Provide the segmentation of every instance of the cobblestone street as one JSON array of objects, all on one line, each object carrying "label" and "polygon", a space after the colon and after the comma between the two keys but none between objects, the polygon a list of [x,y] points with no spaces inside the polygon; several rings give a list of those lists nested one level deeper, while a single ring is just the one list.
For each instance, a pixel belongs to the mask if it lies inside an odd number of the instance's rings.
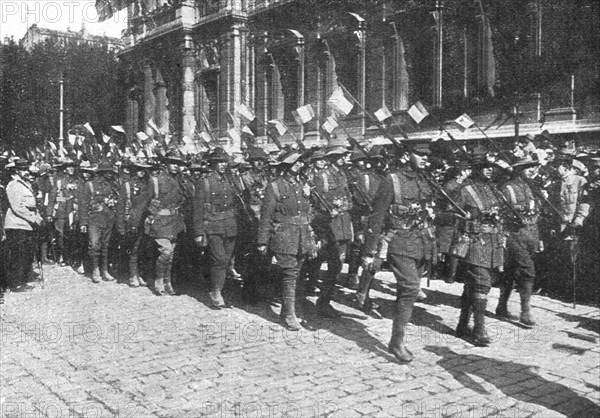
[{"label": "cobblestone street", "polygon": [[[346,314],[339,320],[321,320],[308,307],[307,318],[317,331],[287,332],[278,325],[279,306],[244,306],[236,296],[233,309],[210,310],[204,285],[188,286],[176,297],[157,297],[147,288],[132,289],[122,284],[102,282],[98,285],[68,269],[49,265],[46,269],[47,284],[29,293],[9,294],[1,308],[1,417],[244,417],[383,416],[470,417],[492,416],[513,417],[600,417],[600,348],[597,341],[600,315],[596,307],[572,305],[545,297],[534,296],[533,305],[538,327],[531,330],[491,318],[499,290],[492,289],[488,323],[493,342],[489,348],[477,348],[453,335],[459,312],[460,285],[434,281],[426,291],[429,298],[416,304],[408,343],[416,358],[410,365],[399,365],[386,349],[391,330],[393,275],[382,272],[373,296],[381,302],[384,319],[369,318],[351,307],[351,291],[339,287],[335,307]],[[510,307],[514,314],[519,311],[518,294],[512,296]]]}]

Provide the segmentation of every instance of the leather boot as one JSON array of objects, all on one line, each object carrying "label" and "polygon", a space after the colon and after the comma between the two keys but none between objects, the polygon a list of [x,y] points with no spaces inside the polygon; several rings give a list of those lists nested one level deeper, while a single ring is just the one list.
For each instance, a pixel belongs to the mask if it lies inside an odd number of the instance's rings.
[{"label": "leather boot", "polygon": [[406,328],[411,318],[413,307],[412,303],[401,303],[398,307],[393,320],[392,329],[392,335],[388,347],[388,351],[395,356],[400,363],[407,363],[413,360],[414,356],[407,348],[404,342],[406,330]]},{"label": "leather boot", "polygon": [[471,338],[472,330],[469,326],[472,309],[472,290],[465,285],[461,299],[461,310],[459,320],[456,331],[456,336],[459,338]]},{"label": "leather boot", "polygon": [[447,262],[448,264],[446,277],[444,279],[445,283],[449,283],[450,284],[455,282],[457,274],[460,258],[456,256],[448,255],[449,258]]},{"label": "leather boot", "polygon": [[346,279],[346,287],[350,289],[357,289],[359,281],[358,279],[358,275],[356,274],[348,274],[347,278]]},{"label": "leather boot", "polygon": [[521,287],[520,293],[521,305],[521,313],[519,321],[523,326],[530,328],[534,327],[536,324],[531,315],[531,311],[530,300],[532,295],[533,285],[531,284],[526,284]]},{"label": "leather boot", "polygon": [[158,277],[155,279],[154,288],[154,289],[159,296],[162,296],[166,294],[164,284],[164,278],[162,277]]},{"label": "leather boot", "polygon": [[487,334],[485,327],[485,315],[487,304],[487,300],[484,295],[476,296],[473,299],[473,309],[475,325],[473,331],[473,344],[477,346],[484,347],[488,346],[491,342],[490,338]]},{"label": "leather boot", "polygon": [[136,273],[136,275],[132,275],[129,280],[129,286],[135,288],[140,286],[139,281],[139,277]]},{"label": "leather boot", "polygon": [[340,312],[331,306],[329,299],[323,297],[319,297],[316,304],[317,311],[320,317],[327,318],[337,318],[341,316]]},{"label": "leather boot", "polygon": [[102,279],[105,281],[113,281],[116,279],[111,275],[109,274],[108,269],[108,256],[109,255],[105,254],[102,257],[102,267],[101,271]]},{"label": "leather boot", "polygon": [[209,294],[212,304],[213,307],[219,309],[223,308],[226,306],[220,290],[216,290],[214,291],[210,291]]},{"label": "leather boot", "polygon": [[282,323],[288,330],[294,331],[298,331],[301,327],[297,319],[295,311],[295,286],[296,288],[295,278],[284,278],[283,285],[283,292],[281,313],[280,315]]},{"label": "leather boot", "polygon": [[499,299],[495,314],[498,319],[504,320],[513,321],[517,320],[516,316],[512,315],[508,310],[507,304],[509,299],[512,292],[512,287],[505,285],[501,285]]},{"label": "leather boot", "polygon": [[139,284],[139,286],[146,287],[147,285],[147,284],[139,274],[136,276]]},{"label": "leather boot", "polygon": [[92,267],[92,280],[94,283],[98,283],[101,281],[102,277],[100,273],[99,264],[99,260],[97,256],[93,256],[91,257]]},{"label": "leather boot", "polygon": [[167,275],[166,275],[164,279],[165,293],[172,296],[173,295],[175,295],[175,292],[172,286],[170,273]]}]

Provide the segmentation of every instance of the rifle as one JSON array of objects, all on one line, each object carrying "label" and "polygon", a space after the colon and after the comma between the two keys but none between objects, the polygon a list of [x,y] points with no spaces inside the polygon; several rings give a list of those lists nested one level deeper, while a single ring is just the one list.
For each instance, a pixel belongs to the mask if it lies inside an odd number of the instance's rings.
[{"label": "rifle", "polygon": [[237,186],[234,179],[230,173],[225,175],[232,188],[235,197],[238,202],[247,221],[251,222],[254,218],[251,213],[244,199],[243,198],[242,193]]},{"label": "rifle", "polygon": [[331,206],[316,189],[316,186],[305,173],[300,174],[300,178],[309,186],[311,190],[311,194],[315,196],[316,199],[320,205],[326,212],[329,217],[333,217],[333,209]]},{"label": "rifle", "polygon": [[524,179],[525,183],[528,184],[533,193],[540,201],[545,208],[550,210],[551,214],[555,216],[559,221],[563,221],[563,216],[560,212],[548,199],[538,185],[537,185],[528,179]]},{"label": "rifle", "polygon": [[369,214],[373,212],[372,202],[370,197],[367,192],[361,189],[357,181],[353,178],[348,170],[346,166],[342,166],[342,170],[347,178],[349,184],[358,194],[364,203],[367,207]]}]

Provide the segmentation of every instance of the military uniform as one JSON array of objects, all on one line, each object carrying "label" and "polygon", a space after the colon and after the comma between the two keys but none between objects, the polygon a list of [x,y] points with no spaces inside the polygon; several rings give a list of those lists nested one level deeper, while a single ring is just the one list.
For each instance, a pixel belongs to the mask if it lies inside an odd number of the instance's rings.
[{"label": "military uniform", "polygon": [[496,273],[503,269],[505,237],[500,216],[500,202],[497,196],[498,191],[494,189],[495,185],[478,173],[472,180],[465,183],[461,189],[457,202],[466,212],[470,214],[470,218],[461,223],[457,239],[451,252],[463,256],[464,267],[462,281],[465,283],[461,300],[461,312],[457,329],[457,336],[468,336],[470,315],[473,311],[475,323],[473,331],[474,344],[479,345],[486,345],[490,342],[485,329],[485,314],[487,303],[487,296],[496,278]]},{"label": "military uniform", "polygon": [[85,183],[81,194],[80,211],[80,225],[87,230],[89,245],[89,252],[92,263],[92,280],[97,283],[102,279],[109,281],[115,280],[108,272],[109,265],[108,256],[110,239],[116,222],[116,207],[118,199],[118,189],[115,183],[105,177],[104,172],[109,171],[115,172],[110,163],[101,163],[98,169],[99,174],[93,179]]},{"label": "military uniform", "polygon": [[352,196],[350,192],[347,178],[340,168],[331,163],[328,167],[315,173],[314,180],[315,191],[326,201],[327,208],[317,199],[312,199],[315,206],[315,213],[312,225],[316,235],[323,244],[318,258],[311,262],[310,274],[313,278],[317,276],[322,262],[326,260],[328,268],[322,283],[320,295],[317,304],[322,313],[330,311],[328,307],[333,295],[336,282],[346,256],[348,246],[354,237],[352,221],[350,213],[353,207]]},{"label": "military uniform", "polygon": [[[210,261],[210,294],[214,307],[223,307],[224,303],[221,293],[225,284],[227,269],[232,259],[238,232],[237,210],[238,209],[234,190],[226,174],[221,174],[215,171],[205,177],[195,191],[194,204],[194,231],[196,237],[203,237],[207,245]],[[228,157],[224,151],[220,152],[216,151],[213,154],[213,161],[226,162]]]},{"label": "military uniform", "polygon": [[261,210],[261,216],[258,231],[257,242],[259,246],[267,245],[275,257],[282,274],[283,294],[281,317],[284,324],[291,329],[298,329],[295,306],[297,284],[301,267],[307,256],[314,248],[315,244],[313,231],[310,226],[312,219],[312,212],[309,197],[311,192],[293,173],[287,173],[275,180],[267,186]]},{"label": "military uniform", "polygon": [[46,214],[47,218],[52,220],[55,228],[57,238],[58,262],[73,265],[76,261],[73,256],[77,245],[76,236],[78,228],[78,180],[76,176],[64,173],[56,179],[48,197],[48,204],[46,208]]},{"label": "military uniform", "polygon": [[[428,262],[436,256],[436,245],[432,219],[432,211],[434,195],[428,183],[421,173],[408,167],[397,172],[387,175],[380,185],[373,203],[374,211],[369,221],[369,227],[366,239],[366,252],[372,257],[375,253],[382,235],[385,232],[389,241],[387,259],[397,280],[397,290],[393,321],[392,332],[389,349],[401,361],[412,361],[412,355],[404,346],[406,327],[410,320],[414,303],[419,293],[421,277]],[[385,226],[389,222],[389,232]]]},{"label": "military uniform", "polygon": [[141,277],[138,270],[138,259],[140,250],[140,246],[144,230],[144,223],[150,199],[150,191],[149,182],[147,177],[141,178],[135,176],[125,181],[120,188],[120,198],[117,205],[117,230],[121,236],[125,236],[125,251],[128,257],[129,279],[129,285],[132,287],[145,286],[145,282]]},{"label": "military uniform", "polygon": [[[150,177],[149,186],[149,196],[148,215],[144,222],[144,229],[146,234],[155,241],[158,247],[159,255],[155,264],[155,280],[154,289],[159,295],[175,293],[171,283],[171,274],[174,254],[178,236],[185,228],[184,219],[181,209],[185,199],[184,191],[177,177],[163,168],[158,175]],[[180,160],[174,160],[174,164],[179,164]]]},{"label": "military uniform", "polygon": [[[505,225],[507,236],[504,272],[501,277],[500,288],[500,297],[495,314],[502,318],[513,319],[507,308],[507,303],[515,283],[517,284],[520,293],[521,303],[521,314],[520,319],[521,323],[527,326],[535,325],[530,313],[530,301],[536,274],[533,256],[539,249],[539,237],[538,224],[539,214],[537,201],[528,183],[521,177],[526,174],[520,174],[505,183],[501,188],[502,193],[519,214],[521,219],[510,218]],[[516,170],[518,166],[512,166]],[[526,164],[525,160],[521,165]]]}]

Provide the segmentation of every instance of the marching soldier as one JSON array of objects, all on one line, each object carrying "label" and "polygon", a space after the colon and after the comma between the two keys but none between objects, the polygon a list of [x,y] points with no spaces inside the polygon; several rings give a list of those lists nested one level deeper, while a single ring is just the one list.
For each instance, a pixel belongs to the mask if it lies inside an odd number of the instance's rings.
[{"label": "marching soldier", "polygon": [[[397,291],[391,337],[388,349],[401,363],[411,362],[414,356],[405,346],[406,328],[411,318],[414,303],[419,293],[421,277],[427,265],[436,254],[436,246],[432,223],[433,215],[434,194],[421,171],[425,169],[430,150],[426,144],[419,144],[411,150],[409,156],[410,164],[398,172],[387,175],[379,186],[373,203],[374,211],[369,221],[369,227],[366,239],[366,256],[364,262],[365,269],[371,268],[381,235],[385,233],[388,244],[387,259],[397,281]],[[390,230],[386,232],[385,223],[389,222]]]},{"label": "marching soldier", "polygon": [[310,274],[314,276],[319,274],[320,267],[322,260],[327,262],[327,272],[322,282],[320,295],[317,301],[317,310],[324,317],[336,317],[340,314],[330,305],[338,276],[341,271],[349,245],[353,238],[353,230],[350,212],[353,206],[351,194],[346,176],[342,170],[348,150],[341,146],[336,146],[324,154],[329,164],[323,169],[315,172],[314,177],[315,192],[322,197],[323,201],[312,199],[315,206],[315,213],[312,226],[316,235],[322,243],[321,253],[315,263],[311,263],[312,270]]},{"label": "marching soldier", "polygon": [[299,174],[303,164],[300,153],[292,151],[282,156],[281,163],[283,175],[277,178],[267,186],[262,207],[257,239],[258,249],[261,254],[266,255],[268,248],[272,251],[282,274],[283,293],[281,313],[280,315],[282,323],[289,330],[298,331],[301,327],[296,314],[296,292],[301,267],[309,254],[315,251],[314,235],[311,228],[312,212],[310,201],[310,188],[300,180]]},{"label": "marching soldier", "polygon": [[203,179],[195,190],[194,207],[194,219],[195,241],[201,247],[207,247],[210,259],[210,289],[209,294],[213,308],[218,309],[226,307],[222,294],[226,279],[227,269],[232,259],[238,231],[236,195],[231,180],[227,175],[229,156],[222,148],[215,148],[208,159],[212,167],[212,172]]},{"label": "marching soldier", "polygon": [[117,205],[117,230],[122,237],[125,237],[125,251],[128,257],[129,282],[129,286],[133,287],[144,286],[148,285],[139,274],[138,265],[138,260],[140,249],[140,245],[144,230],[144,223],[149,201],[149,195],[150,191],[149,186],[148,171],[151,166],[142,162],[133,162],[132,167],[135,175],[125,180],[120,189],[120,198]]},{"label": "marching soldier", "polygon": [[[464,265],[464,286],[461,298],[461,311],[456,333],[458,337],[472,337],[473,344],[480,346],[487,346],[491,343],[485,328],[485,315],[487,304],[487,297],[496,279],[496,274],[503,269],[505,240],[500,213],[501,202],[498,196],[500,192],[496,190],[492,181],[495,164],[488,158],[485,150],[479,147],[474,150],[472,161],[473,173],[470,181],[461,187],[457,202],[463,210],[469,214],[469,219],[463,222],[459,227],[460,233],[450,249],[451,253],[463,259]],[[469,326],[472,311],[475,324],[471,334]]]},{"label": "marching soldier", "polygon": [[118,199],[118,189],[114,181],[117,171],[109,161],[102,161],[97,168],[97,176],[84,184],[81,196],[80,209],[80,227],[81,231],[88,234],[89,251],[92,267],[92,281],[98,284],[101,280],[112,281],[116,279],[108,272],[109,266],[108,253],[110,240],[116,221],[116,207]]},{"label": "marching soldier", "polygon": [[513,288],[516,282],[520,293],[521,305],[520,323],[527,327],[533,327],[535,323],[531,315],[530,301],[536,274],[533,257],[540,249],[539,241],[538,220],[539,216],[538,205],[533,192],[527,180],[533,178],[536,166],[540,164],[529,157],[524,157],[516,161],[512,166],[512,178],[501,187],[501,191],[509,202],[518,212],[519,218],[514,217],[507,219],[505,226],[507,237],[504,272],[501,276],[500,287],[500,294],[496,314],[499,318],[511,320],[517,319],[508,311],[507,304]]},{"label": "marching soldier", "polygon": [[181,166],[185,165],[184,161],[176,156],[166,156],[164,160],[165,165],[157,174],[150,177],[149,186],[149,196],[148,215],[144,222],[144,232],[155,241],[158,247],[159,255],[155,264],[155,275],[154,290],[159,296],[175,294],[171,281],[172,263],[178,236],[185,228],[183,215],[180,209],[184,203],[185,197],[184,191],[177,177]]}]

